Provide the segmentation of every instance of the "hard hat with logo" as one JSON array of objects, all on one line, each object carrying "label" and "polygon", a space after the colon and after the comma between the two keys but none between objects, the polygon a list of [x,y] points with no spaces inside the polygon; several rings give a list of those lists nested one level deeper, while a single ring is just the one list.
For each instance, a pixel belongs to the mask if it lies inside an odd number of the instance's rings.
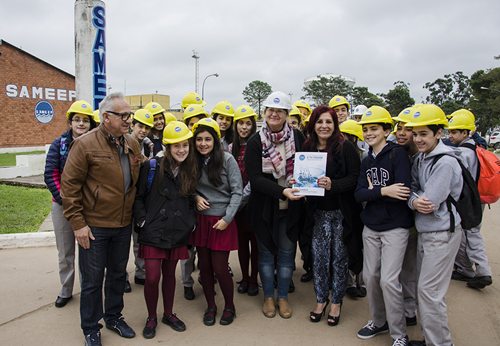
[{"label": "hard hat with logo", "polygon": [[163,113],[166,111],[159,103],[155,102],[149,102],[149,103],[145,105],[144,109],[148,110],[150,114],[154,117],[154,115],[161,113]]},{"label": "hard hat with logo", "polygon": [[211,113],[212,116],[216,114],[225,115],[225,116],[234,117],[234,109],[232,105],[229,101],[219,101],[212,110]]},{"label": "hard hat with logo", "polygon": [[184,123],[176,120],[170,121],[164,129],[163,134],[162,143],[166,145],[169,144],[174,144],[188,139],[193,137],[193,133],[189,129]]},{"label": "hard hat with logo", "polygon": [[205,106],[207,102],[204,102],[199,94],[193,91],[186,93],[182,99],[181,104],[182,108],[184,109],[188,107],[189,105],[194,104],[199,104],[203,106]]},{"label": "hard hat with logo", "polygon": [[289,95],[288,95],[283,92],[279,91],[275,91],[270,94],[263,103],[263,106],[267,108],[273,108],[291,110],[291,101]]},{"label": "hard hat with logo", "polygon": [[66,116],[68,120],[72,114],[77,113],[87,115],[91,118],[93,119],[93,110],[91,106],[87,101],[83,100],[78,100],[74,102],[73,102],[70,107],[67,111]]},{"label": "hard hat with logo", "polygon": [[309,114],[313,113],[312,112],[312,110],[309,104],[304,100],[298,100],[293,103],[293,106],[298,107],[304,108],[307,109]]},{"label": "hard hat with logo", "polygon": [[133,118],[133,120],[137,121],[151,128],[154,126],[153,117],[153,115],[146,109],[139,109],[134,113]]},{"label": "hard hat with logo", "polygon": [[339,125],[339,130],[344,133],[350,134],[356,136],[359,140],[363,141],[364,139],[363,134],[362,127],[357,121],[350,119],[348,119]]},{"label": "hard hat with logo", "polygon": [[418,107],[413,107],[410,115],[411,119],[405,126],[410,127],[424,126],[431,125],[444,125],[444,127],[448,127],[448,121],[444,112],[441,108],[436,105],[432,104],[423,104]]},{"label": "hard hat with logo", "polygon": [[93,114],[93,118],[96,123],[96,124],[100,124],[101,120],[100,122],[99,109],[98,109],[94,111]]},{"label": "hard hat with logo", "polygon": [[389,112],[385,108],[378,106],[373,106],[369,108],[363,115],[361,119],[358,123],[359,125],[368,124],[382,123],[387,124],[393,124],[393,120]]},{"label": "hard hat with logo", "polygon": [[352,115],[354,116],[359,115],[357,116],[362,116],[366,110],[369,108],[364,105],[359,105],[355,107],[354,107]]},{"label": "hard hat with logo", "polygon": [[196,129],[200,126],[206,126],[212,128],[216,132],[219,139],[221,138],[221,135],[219,126],[216,121],[210,118],[205,118],[201,119],[193,125],[192,132],[195,133]]},{"label": "hard hat with logo", "polygon": [[164,115],[165,120],[165,124],[167,124],[172,121],[176,121],[177,119],[173,114],[169,112],[165,112]]},{"label": "hard hat with logo", "polygon": [[466,109],[463,108],[456,111],[455,111],[448,116],[446,117],[450,119],[452,118],[456,115],[463,114],[470,117],[475,121],[475,117],[473,113],[470,111]]},{"label": "hard hat with logo", "polygon": [[210,116],[201,104],[190,104],[184,111],[183,120],[186,121],[186,120],[196,116],[206,117]]},{"label": "hard hat with logo", "polygon": [[238,121],[238,120],[253,116],[256,121],[258,117],[256,113],[250,106],[246,105],[240,105],[235,111],[234,118],[234,122]]},{"label": "hard hat with logo", "polygon": [[397,122],[407,123],[411,121],[412,119],[411,115],[413,107],[407,107],[400,112],[397,117],[394,117],[393,120]]},{"label": "hard hat with logo", "polygon": [[339,95],[335,95],[329,102],[329,106],[330,108],[334,108],[341,105],[346,105],[348,110],[350,110],[350,104],[345,97]]},{"label": "hard hat with logo", "polygon": [[468,130],[473,131],[476,129],[475,122],[475,118],[472,112],[465,109],[461,109],[452,113],[449,122],[448,130]]}]

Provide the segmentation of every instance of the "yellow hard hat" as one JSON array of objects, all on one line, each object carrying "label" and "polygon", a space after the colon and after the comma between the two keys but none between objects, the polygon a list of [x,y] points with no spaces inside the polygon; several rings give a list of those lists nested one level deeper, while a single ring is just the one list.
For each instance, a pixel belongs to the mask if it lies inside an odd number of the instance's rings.
[{"label": "yellow hard hat", "polygon": [[350,104],[345,97],[339,95],[335,95],[329,102],[329,106],[330,108],[334,108],[341,105],[345,104],[347,107],[349,111],[350,109]]},{"label": "yellow hard hat", "polygon": [[310,120],[311,115],[307,116],[304,120],[304,126],[307,126]]},{"label": "yellow hard hat", "polygon": [[204,118],[202,119],[201,119],[193,125],[192,132],[194,133],[198,127],[199,126],[205,126],[210,127],[215,130],[216,134],[217,133],[219,140],[221,137],[220,129],[218,123],[214,120],[210,118]]},{"label": "yellow hard hat", "polygon": [[297,106],[293,105],[292,104],[292,108],[289,114],[289,116],[298,116],[300,120],[301,118],[302,120],[302,115],[299,108]]},{"label": "yellow hard hat", "polygon": [[154,118],[154,115],[161,113],[163,113],[166,111],[159,103],[155,102],[149,102],[149,103],[145,105],[144,109],[146,109]]},{"label": "yellow hard hat", "polygon": [[96,123],[96,124],[100,124],[101,120],[100,122],[99,109],[98,109],[94,111],[93,114],[93,118]]},{"label": "yellow hard hat", "polygon": [[164,127],[163,134],[162,143],[166,145],[169,144],[174,144],[188,139],[193,137],[193,133],[189,129],[184,123],[176,120],[170,122]]},{"label": "yellow hard hat", "polygon": [[169,112],[165,112],[164,115],[165,120],[165,124],[167,124],[172,121],[176,121],[177,119],[173,114]]},{"label": "yellow hard hat", "polygon": [[400,112],[397,117],[394,117],[393,120],[397,122],[407,123],[411,121],[412,120],[411,113],[412,111],[412,107],[407,107]]},{"label": "yellow hard hat", "polygon": [[154,126],[153,117],[153,115],[146,109],[139,109],[134,113],[133,118],[133,120],[137,121],[151,128]]},{"label": "yellow hard hat", "polygon": [[183,120],[185,121],[190,118],[192,117],[199,116],[208,117],[209,115],[202,105],[200,104],[190,104],[184,111]]},{"label": "yellow hard hat", "polygon": [[364,139],[363,134],[362,127],[359,123],[354,120],[350,119],[348,119],[339,125],[339,130],[344,133],[350,134],[356,136],[359,140],[363,141]]},{"label": "yellow hard hat", "polygon": [[212,117],[215,114],[219,114],[231,117],[234,117],[234,109],[230,102],[226,101],[219,101],[212,110],[211,113]]},{"label": "yellow hard hat", "polygon": [[304,100],[298,100],[293,103],[293,106],[297,107],[301,107],[307,109],[309,114],[313,113],[312,112],[312,110],[309,104]]},{"label": "yellow hard hat", "polygon": [[384,123],[392,125],[394,123],[392,118],[389,112],[385,108],[378,106],[373,106],[368,108],[364,114],[363,113],[361,120],[357,123],[361,125],[366,124]]},{"label": "yellow hard hat", "polygon": [[253,116],[256,121],[258,117],[256,113],[250,106],[246,105],[241,105],[235,110],[234,119],[233,118],[234,122],[235,122],[241,119]]},{"label": "yellow hard hat", "polygon": [[473,131],[476,129],[475,122],[475,118],[472,112],[465,109],[461,109],[452,113],[448,128],[450,130],[468,130]]},{"label": "yellow hard hat", "polygon": [[67,109],[66,116],[68,120],[72,114],[77,113],[87,115],[93,119],[93,111],[91,106],[87,101],[83,100],[80,100],[73,102],[68,110]]},{"label": "yellow hard hat", "polygon": [[198,93],[192,91],[185,94],[183,98],[182,97],[181,105],[183,109],[187,108],[190,105],[194,104],[198,104],[204,106],[206,105],[206,102],[204,102]]},{"label": "yellow hard hat", "polygon": [[404,125],[410,127],[424,126],[431,125],[444,125],[444,127],[448,127],[448,121],[444,112],[441,108],[436,105],[432,104],[424,104],[420,106],[413,108],[411,114],[411,121],[410,121]]}]

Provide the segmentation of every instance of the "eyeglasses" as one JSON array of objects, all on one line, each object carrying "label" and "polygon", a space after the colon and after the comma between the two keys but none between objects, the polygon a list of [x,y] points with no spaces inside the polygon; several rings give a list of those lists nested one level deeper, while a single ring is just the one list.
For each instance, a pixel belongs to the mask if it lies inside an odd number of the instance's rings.
[{"label": "eyeglasses", "polygon": [[90,123],[90,119],[86,118],[81,118],[73,117],[72,122],[75,123],[82,123],[86,124]]},{"label": "eyeglasses", "polygon": [[269,112],[269,114],[275,113],[276,114],[281,115],[285,115],[286,113],[287,112],[283,109],[269,108],[267,108],[267,112]]},{"label": "eyeglasses", "polygon": [[125,112],[121,113],[110,111],[106,111],[103,113],[107,113],[120,117],[122,121],[127,121],[132,117],[134,113],[132,112]]}]

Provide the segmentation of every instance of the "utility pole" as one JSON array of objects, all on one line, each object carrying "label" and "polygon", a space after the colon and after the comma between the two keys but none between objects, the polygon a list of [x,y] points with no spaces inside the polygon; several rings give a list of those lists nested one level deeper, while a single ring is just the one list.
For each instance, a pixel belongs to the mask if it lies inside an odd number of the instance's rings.
[{"label": "utility pole", "polygon": [[193,50],[193,53],[192,58],[196,59],[195,60],[195,92],[198,93],[198,89],[199,81],[198,83],[199,77],[199,59],[200,57],[198,52],[195,51],[197,50]]}]

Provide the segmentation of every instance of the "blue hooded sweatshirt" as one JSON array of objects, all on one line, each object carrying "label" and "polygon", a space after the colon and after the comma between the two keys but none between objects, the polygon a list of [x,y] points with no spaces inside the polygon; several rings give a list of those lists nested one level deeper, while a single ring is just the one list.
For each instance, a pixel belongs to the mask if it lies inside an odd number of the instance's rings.
[{"label": "blue hooded sweatshirt", "polygon": [[[372,148],[369,149],[368,155],[362,162],[356,190],[355,197],[358,202],[367,202],[365,207],[361,214],[362,221],[366,226],[375,231],[385,231],[397,228],[409,228],[413,226],[413,212],[408,208],[406,200],[404,201],[381,195],[381,188],[387,186],[397,183],[403,183],[406,187],[410,188],[411,184],[411,173],[409,157],[403,147],[391,142],[387,142],[386,146],[374,158]],[[367,177],[369,177],[373,185],[373,189],[369,189],[368,181]]]}]

